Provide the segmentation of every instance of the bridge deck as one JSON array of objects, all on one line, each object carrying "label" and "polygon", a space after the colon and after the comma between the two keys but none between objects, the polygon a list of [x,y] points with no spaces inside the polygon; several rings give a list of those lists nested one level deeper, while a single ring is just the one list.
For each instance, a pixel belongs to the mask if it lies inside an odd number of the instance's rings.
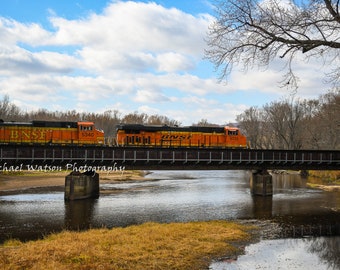
[{"label": "bridge deck", "polygon": [[287,169],[340,170],[340,151],[312,150],[265,150],[243,149],[213,149],[199,148],[195,149],[189,148],[138,148],[79,146],[56,146],[28,145],[24,146],[8,145],[2,145],[0,148],[0,171],[5,170],[14,170],[16,167],[24,169],[31,165],[64,166],[74,167],[85,166],[96,166],[125,167],[125,169],[162,170],[188,170],[192,169],[209,170],[226,170],[230,169],[243,170],[276,169]]}]

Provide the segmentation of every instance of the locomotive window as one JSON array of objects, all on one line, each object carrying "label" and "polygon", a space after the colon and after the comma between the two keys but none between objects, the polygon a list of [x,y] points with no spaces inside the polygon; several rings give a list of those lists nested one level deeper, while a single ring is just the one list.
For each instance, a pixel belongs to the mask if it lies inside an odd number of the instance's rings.
[{"label": "locomotive window", "polygon": [[92,126],[80,126],[80,130],[83,131],[91,131],[93,129]]},{"label": "locomotive window", "polygon": [[239,135],[238,134],[238,130],[233,131],[229,130],[228,131],[228,135],[235,136]]}]

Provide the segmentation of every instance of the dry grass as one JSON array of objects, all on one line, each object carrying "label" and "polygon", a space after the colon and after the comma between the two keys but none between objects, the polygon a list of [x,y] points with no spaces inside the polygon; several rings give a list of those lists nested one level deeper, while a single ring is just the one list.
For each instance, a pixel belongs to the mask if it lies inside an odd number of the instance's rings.
[{"label": "dry grass", "polygon": [[230,243],[240,241],[250,240],[249,230],[253,228],[226,221],[209,221],[207,222],[173,223],[168,224],[150,223],[123,228],[105,229],[95,229],[84,232],[71,232],[67,231],[47,237],[41,240],[24,243],[14,240],[7,241],[4,245],[0,246],[0,269],[112,269],[207,269],[212,259],[224,256],[232,256],[241,251]]},{"label": "dry grass", "polygon": [[340,184],[340,170],[331,170],[327,171],[321,170],[320,171],[314,170],[310,170],[309,172],[308,170],[309,176],[308,181],[313,184],[314,182],[313,180],[315,179],[317,183],[321,179],[325,182],[329,184]]}]

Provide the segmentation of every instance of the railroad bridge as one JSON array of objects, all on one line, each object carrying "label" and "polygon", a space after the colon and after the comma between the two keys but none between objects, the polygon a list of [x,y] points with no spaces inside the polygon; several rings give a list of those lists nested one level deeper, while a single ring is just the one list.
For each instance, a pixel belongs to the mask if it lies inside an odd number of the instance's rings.
[{"label": "railroad bridge", "polygon": [[11,171],[29,169],[52,171],[63,168],[78,172],[83,170],[88,171],[140,170],[251,170],[258,173],[253,173],[253,191],[257,186],[260,191],[254,193],[259,193],[263,195],[271,195],[271,177],[265,171],[270,170],[340,170],[340,151],[333,150],[278,150],[248,149],[221,149],[199,148],[147,148],[125,147],[89,146],[23,145],[0,145],[0,171]]}]

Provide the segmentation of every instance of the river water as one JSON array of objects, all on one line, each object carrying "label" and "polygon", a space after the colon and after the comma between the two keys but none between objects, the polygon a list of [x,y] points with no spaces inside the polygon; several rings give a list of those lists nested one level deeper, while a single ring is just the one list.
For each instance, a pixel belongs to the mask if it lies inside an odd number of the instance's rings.
[{"label": "river water", "polygon": [[[317,265],[321,269],[340,269],[339,255],[340,249],[339,226],[340,218],[340,192],[327,192],[306,187],[306,180],[297,175],[275,175],[273,180],[274,192],[273,197],[251,197],[249,186],[249,173],[242,171],[155,171],[147,176],[147,181],[134,181],[101,185],[102,193],[99,199],[65,202],[63,190],[49,190],[39,189],[15,195],[0,196],[0,243],[9,238],[27,240],[39,238],[52,232],[57,232],[64,229],[81,230],[90,228],[126,226],[150,221],[161,222],[179,222],[213,220],[267,220],[275,222],[282,228],[278,239],[265,239],[246,248],[245,254],[236,261],[230,262],[216,262],[211,265],[211,269],[247,269],[247,262],[251,259],[263,257],[267,264],[263,264],[259,269],[276,269],[281,267],[266,268],[274,263],[268,261],[268,255],[275,251],[281,254],[281,261],[289,261],[285,254],[291,253],[295,254],[292,260],[296,266],[302,265],[308,269]],[[319,245],[327,249],[328,258],[323,252],[318,252]],[[290,267],[289,269],[306,269]],[[304,261],[307,255],[308,264]]]}]

